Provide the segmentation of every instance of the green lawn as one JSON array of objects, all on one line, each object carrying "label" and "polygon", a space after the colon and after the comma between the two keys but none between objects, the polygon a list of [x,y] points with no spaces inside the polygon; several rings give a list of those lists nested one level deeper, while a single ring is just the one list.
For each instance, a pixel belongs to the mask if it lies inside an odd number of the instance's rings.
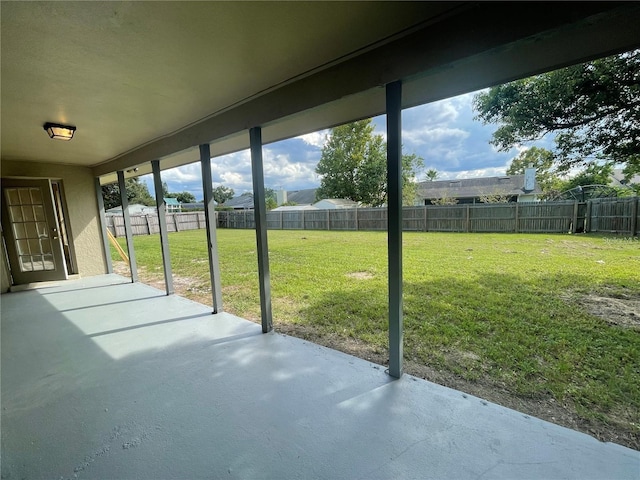
[{"label": "green lawn", "polygon": [[[569,235],[404,233],[404,293],[405,359],[457,376],[470,382],[486,382],[522,399],[551,399],[571,408],[579,417],[621,429],[633,437],[640,433],[640,330],[610,323],[589,313],[584,303],[585,295],[640,301],[640,241],[630,239]],[[269,231],[269,239],[274,325],[297,324],[311,328],[319,334],[364,341],[375,351],[387,351],[387,283],[386,232]],[[218,230],[224,309],[246,318],[259,319],[259,300],[254,231]],[[174,275],[191,278],[190,292],[202,301],[209,286],[204,230],[169,234]],[[151,274],[163,274],[158,235],[134,237],[138,262]]]}]

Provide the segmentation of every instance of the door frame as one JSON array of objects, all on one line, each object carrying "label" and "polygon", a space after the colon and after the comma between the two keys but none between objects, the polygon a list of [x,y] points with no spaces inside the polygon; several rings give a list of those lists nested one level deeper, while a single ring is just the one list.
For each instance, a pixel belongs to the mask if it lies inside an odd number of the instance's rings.
[{"label": "door frame", "polygon": [[[2,178],[1,191],[2,217],[2,234],[4,241],[12,284],[17,285],[46,281],[67,280],[68,272],[60,232],[60,222],[56,213],[56,203],[53,196],[52,180],[47,178],[16,178],[6,177]],[[45,236],[42,232],[38,232],[38,239],[49,238],[51,247],[51,253],[55,266],[54,270],[23,271],[20,267],[17,243],[11,222],[10,223],[9,207],[4,189],[12,187],[22,188],[27,187],[38,187],[41,191],[44,216],[47,226]]]}]

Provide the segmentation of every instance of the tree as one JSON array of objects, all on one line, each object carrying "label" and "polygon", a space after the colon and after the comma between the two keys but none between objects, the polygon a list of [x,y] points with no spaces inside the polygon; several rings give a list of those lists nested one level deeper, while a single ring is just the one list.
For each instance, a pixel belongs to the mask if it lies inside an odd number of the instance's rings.
[{"label": "tree", "polygon": [[191,193],[187,191],[183,191],[183,192],[171,194],[169,194],[175,197],[180,203],[195,203],[196,201],[195,196]]},{"label": "tree", "polygon": [[[149,206],[155,205],[155,201],[151,196],[145,183],[140,182],[139,178],[136,177],[125,179],[125,187],[129,204],[141,204]],[[113,208],[121,205],[120,196],[120,192],[118,183],[111,184],[102,186],[102,192],[105,209]]]},{"label": "tree", "polygon": [[267,187],[265,187],[265,205],[267,210],[271,210],[275,208],[277,208],[277,194],[275,190],[271,188]]},{"label": "tree", "polygon": [[640,75],[640,50],[609,57],[543,74],[494,87],[475,96],[474,105],[478,118],[485,123],[499,123],[491,141],[500,151],[507,151],[515,145],[525,142],[539,139],[548,133],[555,133],[555,159],[560,171],[566,171],[574,166],[588,163],[591,158],[596,158],[623,164],[627,177],[640,169]]},{"label": "tree", "polygon": [[[316,195],[318,200],[325,198],[345,198],[370,206],[381,206],[387,201],[386,154],[386,146],[382,136],[373,134],[374,128],[370,118],[333,128],[323,149],[316,171],[321,177],[321,184]],[[413,183],[416,168],[422,164],[422,159],[415,155],[403,155],[403,181],[406,192],[402,200],[412,204],[416,189]]]},{"label": "tree", "polygon": [[436,181],[439,176],[439,174],[437,170],[435,169],[428,169],[426,173],[426,179],[429,181]]},{"label": "tree", "polygon": [[227,201],[234,197],[235,193],[233,189],[229,187],[223,186],[222,185],[212,189],[212,194],[213,198],[216,202],[219,205],[223,204]]},{"label": "tree", "polygon": [[536,169],[536,180],[542,191],[546,192],[554,188],[557,181],[557,175],[554,168],[554,159],[553,152],[543,148],[539,148],[534,146],[522,152],[512,160],[510,165],[505,174],[510,175],[525,174],[525,169],[529,167],[530,165]]},{"label": "tree", "polygon": [[611,175],[613,174],[613,165],[609,163],[602,164],[600,165],[593,163],[573,177],[563,182],[562,187],[563,190],[568,190],[579,186],[596,185],[608,185],[611,179]]}]

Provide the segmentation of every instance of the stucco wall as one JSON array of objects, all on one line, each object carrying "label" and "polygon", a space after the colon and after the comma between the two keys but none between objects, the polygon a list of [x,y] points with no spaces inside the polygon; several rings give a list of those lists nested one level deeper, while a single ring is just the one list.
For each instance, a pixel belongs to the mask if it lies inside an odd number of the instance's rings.
[{"label": "stucco wall", "polygon": [[[75,250],[78,272],[83,277],[106,273],[106,267],[98,218],[98,212],[95,191],[94,178],[90,169],[82,167],[66,166],[32,162],[6,161],[2,160],[0,173],[2,177],[27,177],[61,179],[68,209],[68,219],[70,223],[71,235]],[[2,292],[6,291],[8,281],[5,261],[1,264],[2,272]]]}]

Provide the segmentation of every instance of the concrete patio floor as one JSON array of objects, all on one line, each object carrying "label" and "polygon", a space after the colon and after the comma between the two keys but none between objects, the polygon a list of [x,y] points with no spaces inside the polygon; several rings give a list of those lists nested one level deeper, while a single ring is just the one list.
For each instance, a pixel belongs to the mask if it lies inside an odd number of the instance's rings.
[{"label": "concrete patio floor", "polygon": [[292,337],[274,333],[262,335],[260,326],[229,314],[211,315],[208,307],[157,290],[113,274],[65,282],[55,286],[1,295],[2,479],[64,478],[155,479],[229,478],[318,479],[531,478],[640,479],[640,452],[594,438],[411,376],[392,381],[381,366]]}]

